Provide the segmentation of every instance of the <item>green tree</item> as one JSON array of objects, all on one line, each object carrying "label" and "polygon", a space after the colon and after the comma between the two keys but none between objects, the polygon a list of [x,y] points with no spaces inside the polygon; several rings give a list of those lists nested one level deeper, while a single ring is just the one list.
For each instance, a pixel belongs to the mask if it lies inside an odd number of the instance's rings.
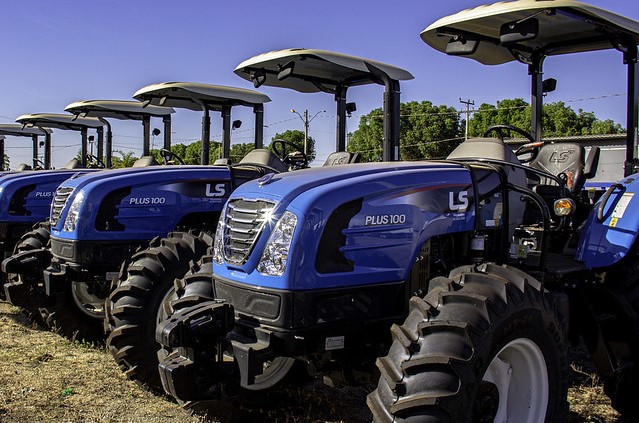
[{"label": "green tree", "polygon": [[[402,103],[400,107],[400,159],[405,160],[417,160],[429,158],[444,157],[461,142],[460,133],[460,125],[458,113],[454,108],[442,105],[437,106],[428,101]],[[348,151],[360,152],[364,161],[378,161],[382,159],[383,119],[383,113],[381,109],[376,109],[361,118],[359,128],[349,136]]]},{"label": "green tree", "polygon": [[[274,137],[271,140],[271,142],[276,139],[282,139],[291,142],[296,145],[303,149],[304,143],[304,132],[299,130],[288,130],[282,133],[276,133]],[[313,161],[316,157],[315,144],[315,140],[310,135],[308,138],[308,152],[307,156],[309,163]]]},{"label": "green tree", "polygon": [[[200,164],[201,160],[201,156],[202,144],[201,139],[186,146],[184,150],[184,154],[185,155],[181,156],[184,160],[186,164]],[[213,141],[211,141],[209,148],[209,157],[210,163],[212,163],[221,156],[221,143]]]},{"label": "green tree", "polygon": [[134,156],[134,153],[130,151],[126,152],[119,150],[115,152],[121,156],[119,157],[113,154],[112,160],[112,164],[113,168],[120,168],[131,167],[135,162],[139,158]]},{"label": "green tree", "polygon": [[237,163],[249,152],[255,148],[254,143],[243,143],[231,145],[230,156],[233,163]]},{"label": "green tree", "polygon": [[[580,108],[577,113],[563,102],[543,104],[542,115],[543,137],[588,135],[593,134],[611,134],[624,132],[624,128],[610,119],[604,121],[597,119],[594,113],[584,111]],[[469,122],[469,136],[481,136],[491,126],[499,124],[508,124],[527,131],[531,129],[530,105],[520,98],[498,101],[496,106],[484,103],[475,112]]]},{"label": "green tree", "polygon": [[530,108],[529,104],[519,97],[514,99],[507,99],[497,102],[497,106],[484,103],[475,112],[469,121],[469,137],[481,137],[488,128],[494,125],[501,124],[508,124],[528,131],[531,127]]}]

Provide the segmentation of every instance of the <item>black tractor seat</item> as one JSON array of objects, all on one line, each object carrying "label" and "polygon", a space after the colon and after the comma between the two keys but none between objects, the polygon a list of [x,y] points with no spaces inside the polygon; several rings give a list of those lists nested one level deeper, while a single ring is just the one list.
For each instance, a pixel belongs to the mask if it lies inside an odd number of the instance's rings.
[{"label": "black tractor seat", "polygon": [[[549,143],[540,147],[538,154],[529,164],[530,167],[558,176],[564,180],[569,191],[573,194],[578,193],[583,187],[586,180],[595,176],[597,171],[600,154],[600,147],[592,147],[586,158],[585,148],[582,145],[574,143]],[[559,188],[556,182],[548,178],[540,177],[534,189],[543,197],[559,193]]]}]

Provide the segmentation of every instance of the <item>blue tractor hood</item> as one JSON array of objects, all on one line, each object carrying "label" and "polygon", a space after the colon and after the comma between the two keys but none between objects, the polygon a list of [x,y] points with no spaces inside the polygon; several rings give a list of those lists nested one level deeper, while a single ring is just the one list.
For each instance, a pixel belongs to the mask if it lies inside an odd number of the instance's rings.
[{"label": "blue tractor hood", "polygon": [[[58,189],[51,212],[51,237],[72,241],[147,240],[157,236],[164,236],[176,227],[186,214],[220,212],[231,188],[230,168],[219,166],[183,165],[179,166],[159,166],[121,169],[84,175],[66,181]],[[74,221],[65,222],[71,209]]]},{"label": "blue tractor hood", "polygon": [[283,200],[290,201],[302,193],[307,193],[314,189],[325,190],[325,188],[332,189],[334,184],[340,185],[345,183],[349,185],[361,183],[372,178],[379,178],[383,175],[391,176],[401,174],[412,173],[416,170],[425,171],[453,169],[464,169],[461,165],[448,162],[423,161],[419,162],[399,162],[355,164],[332,166],[308,169],[303,172],[295,172],[266,175],[258,180],[247,183],[240,187],[233,193],[232,197],[251,196],[265,196],[271,199],[279,201]]},{"label": "blue tractor hood", "polygon": [[[423,161],[417,162],[352,164],[312,169],[284,174],[267,175],[256,181],[248,182],[236,189],[230,197],[225,210],[224,243],[233,238],[230,217],[237,210],[251,208],[250,204],[260,203],[267,221],[259,230],[246,257],[226,259],[228,249],[224,246],[225,262],[214,264],[215,275],[229,281],[276,289],[299,290],[345,286],[402,279],[419,249],[426,239],[441,234],[472,230],[475,214],[472,204],[472,181],[470,171],[463,165],[449,162]],[[287,213],[293,213],[297,219],[286,270],[282,275],[267,275],[258,272],[258,265],[271,235],[276,233],[277,222]],[[355,263],[355,267],[346,273],[324,266],[320,257],[333,250],[336,255],[325,261],[344,264]],[[335,277],[337,272],[344,277]]]},{"label": "blue tractor hood", "polygon": [[49,215],[50,205],[54,197],[56,189],[62,182],[75,175],[95,171],[91,169],[60,169],[52,170],[11,172],[3,173],[0,177],[0,223],[35,223],[46,220]]}]

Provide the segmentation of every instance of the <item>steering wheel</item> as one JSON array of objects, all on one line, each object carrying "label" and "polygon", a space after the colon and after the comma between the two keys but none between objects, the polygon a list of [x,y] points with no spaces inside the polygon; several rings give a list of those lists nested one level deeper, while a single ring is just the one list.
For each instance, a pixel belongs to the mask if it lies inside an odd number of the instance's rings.
[{"label": "steering wheel", "polygon": [[185,165],[185,164],[184,160],[175,153],[167,149],[163,148],[159,150],[161,155],[162,155],[164,162],[165,165],[171,164],[172,159],[174,159],[180,164]]},{"label": "steering wheel", "polygon": [[[503,142],[505,137],[503,132],[504,130],[511,131],[523,136],[525,138],[531,142],[521,145],[515,152],[515,155],[520,159],[521,163],[527,163],[533,160],[537,156],[539,149],[544,143],[543,141],[536,141],[531,134],[519,128],[510,125],[500,124],[491,126],[484,131],[483,137],[487,137],[492,132],[496,132],[499,139]],[[530,157],[526,157],[524,160],[519,157],[526,154],[530,154]]]},{"label": "steering wheel", "polygon": [[101,168],[105,168],[105,166],[103,162],[96,156],[91,154],[86,154],[86,158],[90,164],[86,167],[92,168],[93,167]]},{"label": "steering wheel", "polygon": [[282,139],[276,139],[271,142],[271,147],[274,152],[283,162],[287,164],[291,164],[290,156],[293,153],[285,154],[285,147],[287,146],[297,152],[301,153],[303,160],[303,167],[308,167],[308,159],[302,148],[295,144],[289,141]]},{"label": "steering wheel", "polygon": [[45,168],[44,163],[43,161],[37,158],[33,158],[33,162],[34,166],[33,165],[33,170],[42,170]]}]

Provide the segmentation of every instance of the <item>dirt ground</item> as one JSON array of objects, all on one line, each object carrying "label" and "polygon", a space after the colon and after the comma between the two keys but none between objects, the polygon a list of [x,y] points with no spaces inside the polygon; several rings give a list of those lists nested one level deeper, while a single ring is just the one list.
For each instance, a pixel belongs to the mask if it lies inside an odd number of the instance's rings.
[{"label": "dirt ground", "polygon": [[[191,415],[174,402],[146,391],[126,378],[104,348],[73,342],[30,325],[18,309],[0,301],[0,422],[195,422],[203,422],[209,419]],[[371,421],[365,405],[366,388],[353,388],[336,390],[319,383],[310,383],[302,389],[297,388],[257,400],[253,397],[239,398],[227,404],[208,404],[217,411],[211,420],[242,422],[264,421],[279,422],[356,422]],[[622,422],[617,413],[612,409],[584,352],[578,349],[570,353],[573,360],[571,373],[572,385],[569,393],[570,409],[569,422]]]}]

